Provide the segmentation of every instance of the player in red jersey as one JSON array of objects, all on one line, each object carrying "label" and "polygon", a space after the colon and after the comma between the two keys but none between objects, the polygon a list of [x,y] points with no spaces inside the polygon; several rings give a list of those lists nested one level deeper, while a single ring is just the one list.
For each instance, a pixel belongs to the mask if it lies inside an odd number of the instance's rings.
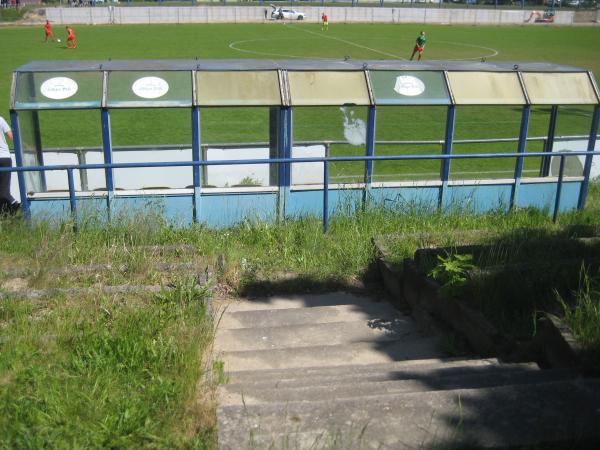
[{"label": "player in red jersey", "polygon": [[52,27],[49,21],[47,20],[44,26],[45,36],[45,41],[43,42],[47,42],[49,38],[50,39],[53,41],[55,41],[54,35],[52,29]]},{"label": "player in red jersey", "polygon": [[328,17],[323,11],[322,16],[322,30],[327,31],[328,31]]},{"label": "player in red jersey", "polygon": [[68,26],[66,26],[66,28],[68,35],[67,40],[67,44],[68,48],[70,48],[75,49],[76,47],[75,39],[75,35],[72,29]]}]

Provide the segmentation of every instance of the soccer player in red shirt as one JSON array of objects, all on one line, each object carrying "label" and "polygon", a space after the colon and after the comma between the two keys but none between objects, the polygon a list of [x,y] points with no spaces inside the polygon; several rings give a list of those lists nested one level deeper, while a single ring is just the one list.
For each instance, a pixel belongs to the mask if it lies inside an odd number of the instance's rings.
[{"label": "soccer player in red shirt", "polygon": [[66,26],[66,28],[68,35],[67,40],[67,44],[68,48],[76,49],[75,39],[75,36],[73,30],[68,26]]},{"label": "soccer player in red shirt", "polygon": [[322,30],[328,31],[328,17],[323,11],[322,16]]},{"label": "soccer player in red shirt", "polygon": [[45,35],[45,41],[43,42],[47,42],[49,38],[53,41],[55,41],[54,35],[52,29],[52,27],[49,21],[47,19],[45,26],[44,25]]}]

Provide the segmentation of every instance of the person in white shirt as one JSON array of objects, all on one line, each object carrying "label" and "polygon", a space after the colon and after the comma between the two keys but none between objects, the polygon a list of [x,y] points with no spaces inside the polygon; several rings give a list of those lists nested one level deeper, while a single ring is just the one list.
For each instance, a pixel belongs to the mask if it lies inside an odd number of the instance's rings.
[{"label": "person in white shirt", "polygon": [[[0,213],[5,211],[14,213],[20,208],[20,204],[12,197],[10,190],[11,172],[0,172]],[[12,162],[6,137],[13,141],[13,134],[8,124],[4,118],[0,115],[0,167],[12,167]]]}]

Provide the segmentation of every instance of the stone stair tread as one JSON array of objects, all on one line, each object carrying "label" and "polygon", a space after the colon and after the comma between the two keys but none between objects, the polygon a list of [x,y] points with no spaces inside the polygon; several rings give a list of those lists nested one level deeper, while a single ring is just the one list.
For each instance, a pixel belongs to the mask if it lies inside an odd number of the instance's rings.
[{"label": "stone stair tread", "polygon": [[254,311],[276,309],[307,308],[323,306],[329,306],[355,304],[388,304],[385,302],[376,302],[371,297],[361,296],[341,291],[324,294],[308,294],[281,296],[276,296],[225,302],[223,306],[227,308],[227,312],[250,311]]},{"label": "stone stair tread", "polygon": [[362,303],[321,306],[306,308],[288,308],[280,309],[231,311],[227,308],[219,322],[219,329],[233,329],[284,326],[307,324],[364,320],[397,317],[401,314],[392,306],[386,303]]},{"label": "stone stair tread", "polygon": [[487,366],[492,370],[464,373],[441,374],[437,371],[398,378],[391,377],[380,379],[375,377],[369,378],[336,380],[331,378],[325,383],[319,380],[312,384],[297,385],[293,383],[272,383],[268,385],[225,385],[220,388],[221,405],[302,402],[380,395],[388,395],[400,393],[462,389],[471,389],[507,385],[526,384],[573,379],[576,375],[573,371],[561,369],[539,371],[520,367]]},{"label": "stone stair tread", "polygon": [[[391,372],[395,373],[410,372],[410,373],[437,370],[453,371],[458,370],[472,370],[496,366],[502,364],[495,358],[475,359],[453,358],[432,358],[428,359],[414,359],[384,363],[327,366],[304,367],[300,370],[296,368],[286,369],[273,369],[232,371],[225,367],[231,383],[265,383],[307,380],[345,376],[356,377],[363,377],[371,375],[379,375]],[[518,367],[529,367],[537,369],[537,363],[518,363]],[[512,366],[516,364],[508,364]]]},{"label": "stone stair tread", "polygon": [[[530,445],[542,447],[547,444],[599,441],[600,434],[600,380],[568,380],[533,384],[498,386],[486,388],[417,392],[367,396],[355,398],[317,401],[223,406],[218,409],[220,449],[267,448],[282,436],[289,436],[288,444],[294,439],[326,433],[342,436],[356,436],[361,441],[342,448],[388,448],[392,449],[441,447],[448,448],[505,448]],[[301,442],[289,448],[304,448],[308,442]]]},{"label": "stone stair tread", "polygon": [[439,349],[438,339],[434,337],[416,337],[413,339],[364,342],[349,344],[311,346],[260,350],[222,352],[217,357],[224,361],[226,371],[297,368],[302,367],[315,367],[325,362],[329,366],[387,363],[404,360],[440,357],[442,353]]},{"label": "stone stair tread", "polygon": [[[536,363],[493,364],[481,365],[428,365],[409,367],[400,367],[396,368],[391,364],[376,364],[380,366],[379,370],[368,370],[362,371],[358,370],[346,371],[347,366],[332,367],[337,370],[324,373],[314,372],[310,375],[305,375],[302,371],[298,374],[299,369],[287,369],[288,374],[277,377],[266,376],[261,379],[238,378],[237,373],[229,374],[227,387],[232,389],[245,388],[255,389],[266,388],[277,388],[311,386],[320,386],[332,384],[353,383],[365,380],[376,381],[405,380],[417,380],[429,377],[446,377],[479,375],[491,373],[526,372],[535,372],[540,370]],[[367,364],[364,368],[371,368]]]},{"label": "stone stair tread", "polygon": [[364,320],[352,322],[337,322],[293,325],[261,328],[219,329],[216,334],[215,351],[233,351],[275,349],[293,347],[304,347],[312,345],[333,345],[349,343],[377,341],[393,341],[403,339],[409,339],[422,335],[409,317],[395,317],[388,319],[382,319]]}]

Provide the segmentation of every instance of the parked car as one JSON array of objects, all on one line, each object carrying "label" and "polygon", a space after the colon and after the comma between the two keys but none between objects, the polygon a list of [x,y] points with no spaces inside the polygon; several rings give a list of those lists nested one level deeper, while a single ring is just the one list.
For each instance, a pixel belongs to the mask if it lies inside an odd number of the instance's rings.
[{"label": "parked car", "polygon": [[271,14],[271,19],[276,20],[304,20],[305,13],[291,9],[287,8],[278,8],[272,5],[271,4],[272,9]]}]

